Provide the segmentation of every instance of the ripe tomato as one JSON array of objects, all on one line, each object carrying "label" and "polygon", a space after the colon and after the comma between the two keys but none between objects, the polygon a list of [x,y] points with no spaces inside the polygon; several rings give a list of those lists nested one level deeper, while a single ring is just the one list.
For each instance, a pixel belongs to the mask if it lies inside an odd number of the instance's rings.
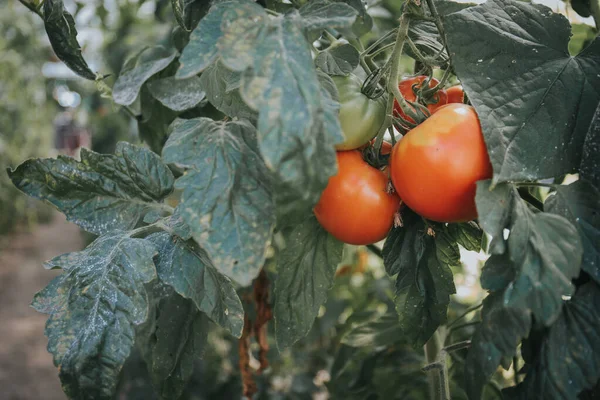
[{"label": "ripe tomato", "polygon": [[[402,79],[399,83],[399,89],[403,97],[408,101],[415,102],[417,97],[416,93],[421,87],[423,83],[427,78],[427,76],[421,75],[422,76],[411,77]],[[437,103],[427,105],[428,110],[432,115],[435,110],[448,103],[446,90],[442,89],[435,94],[433,98]],[[394,100],[394,115],[401,117],[410,122],[414,122],[414,120],[406,115],[402,110],[397,100]],[[436,78],[432,78],[429,83],[430,88],[434,87],[440,83]]]},{"label": "ripe tomato", "polygon": [[447,101],[449,104],[452,103],[463,103],[464,101],[464,92],[462,86],[463,85],[457,85],[446,89],[447,95]]},{"label": "ripe tomato", "polygon": [[461,104],[450,104],[443,107],[421,124],[407,133],[393,148],[390,160],[391,176],[395,189],[406,205],[422,216],[435,221],[444,222],[459,222],[471,220],[477,217],[475,203],[476,181],[491,178],[493,173],[477,114],[472,106]]},{"label": "ripe tomato", "polygon": [[350,150],[355,149],[369,142],[377,133],[385,118],[386,100],[382,97],[374,100],[370,99],[361,92],[362,83],[359,78],[354,75],[347,76],[331,76],[338,90],[340,106],[339,117],[343,134],[346,137],[344,142],[336,145],[336,150]]},{"label": "ripe tomato", "polygon": [[328,232],[341,241],[356,245],[364,245],[378,242],[386,237],[393,224],[394,216],[400,205],[400,198],[394,193],[388,193],[387,189],[389,180],[383,172],[370,166],[362,158],[361,152],[357,150],[337,152],[338,173],[330,179],[314,211],[319,222]]}]

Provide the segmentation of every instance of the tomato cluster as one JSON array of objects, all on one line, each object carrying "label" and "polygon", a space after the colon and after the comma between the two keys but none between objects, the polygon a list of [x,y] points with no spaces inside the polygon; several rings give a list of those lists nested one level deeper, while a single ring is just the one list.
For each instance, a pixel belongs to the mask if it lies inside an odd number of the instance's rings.
[{"label": "tomato cluster", "polygon": [[[492,177],[492,169],[477,114],[471,105],[464,104],[464,93],[461,85],[437,91],[427,106],[431,116],[410,131],[395,145],[384,142],[381,151],[381,155],[389,155],[389,165],[378,169],[363,160],[363,151],[374,142],[368,143],[376,134],[385,116],[379,113],[377,104],[360,93],[360,81],[351,76],[348,80],[336,76],[334,80],[340,92],[340,121],[346,140],[337,151],[338,173],[330,179],[314,211],[318,220],[324,228],[336,238],[346,243],[358,245],[370,244],[384,239],[393,225],[401,204],[405,204],[417,213],[428,219],[441,222],[462,222],[477,218],[475,203],[476,181]],[[399,87],[404,97],[411,102],[420,101],[418,93],[427,77],[419,76],[402,80]],[[395,103],[395,113],[411,121]],[[429,86],[434,87],[440,82],[430,79]]]}]

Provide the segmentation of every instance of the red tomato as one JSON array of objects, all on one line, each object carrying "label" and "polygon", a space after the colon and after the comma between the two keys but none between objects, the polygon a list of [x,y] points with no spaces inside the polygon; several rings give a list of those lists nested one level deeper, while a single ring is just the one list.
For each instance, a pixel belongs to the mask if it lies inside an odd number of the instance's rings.
[{"label": "red tomato", "polygon": [[353,245],[364,245],[378,242],[386,237],[393,224],[394,216],[400,205],[400,198],[394,193],[388,193],[387,189],[389,180],[383,172],[367,164],[362,158],[361,152],[357,150],[337,152],[338,173],[330,179],[314,211],[319,222],[327,231],[339,240]]},{"label": "red tomato", "polygon": [[[399,84],[399,89],[403,97],[408,101],[415,102],[416,100],[416,93],[427,78],[427,76],[422,75],[419,76],[402,79]],[[435,104],[428,104],[427,107],[431,114],[439,108],[447,103],[447,95],[445,90],[441,89],[433,97],[436,102]],[[410,122],[414,122],[414,120],[404,114],[396,99],[394,101],[394,115],[401,117]],[[429,83],[430,88],[434,87],[440,82],[436,79],[432,78]]]},{"label": "red tomato", "polygon": [[463,103],[464,101],[464,92],[462,86],[463,85],[457,85],[446,89],[447,95],[447,101],[449,104],[452,103]]},{"label": "red tomato", "polygon": [[438,109],[436,113],[421,124],[407,133],[394,147],[390,159],[391,177],[396,191],[406,205],[425,218],[441,222],[459,222],[471,220],[477,217],[475,202],[476,181],[491,178],[493,173],[477,114],[472,106],[461,104],[450,104]]}]

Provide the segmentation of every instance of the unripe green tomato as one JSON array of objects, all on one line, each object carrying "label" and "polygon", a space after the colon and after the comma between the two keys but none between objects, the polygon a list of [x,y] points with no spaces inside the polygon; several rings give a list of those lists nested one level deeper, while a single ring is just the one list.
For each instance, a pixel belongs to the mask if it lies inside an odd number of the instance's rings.
[{"label": "unripe green tomato", "polygon": [[350,150],[355,149],[369,142],[376,134],[384,121],[385,117],[386,102],[383,96],[374,100],[370,99],[361,92],[362,83],[359,78],[351,74],[348,76],[331,76],[338,90],[340,106],[339,116],[342,132],[345,138],[344,142],[336,145],[336,150]]}]

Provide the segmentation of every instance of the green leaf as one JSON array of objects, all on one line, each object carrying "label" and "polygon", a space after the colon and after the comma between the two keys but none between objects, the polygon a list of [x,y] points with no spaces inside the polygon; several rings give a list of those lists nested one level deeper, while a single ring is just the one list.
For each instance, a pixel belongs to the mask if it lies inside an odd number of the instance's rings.
[{"label": "green leaf", "polygon": [[320,307],[325,303],[329,289],[333,286],[335,271],[342,258],[343,244],[327,233],[313,216],[295,227],[287,238],[286,247],[279,256],[277,266],[277,275],[274,285],[274,315],[277,344],[280,349],[289,347],[308,333],[318,313]]},{"label": "green leaf", "polygon": [[[180,66],[176,74],[177,79],[188,78],[202,72],[217,60],[219,50],[216,44],[220,37],[224,34],[223,29],[228,27],[223,22],[231,23],[231,19],[235,18],[235,8],[239,7],[246,2],[240,0],[234,0],[230,1],[225,1],[215,4],[201,21],[191,34],[189,42],[185,48],[179,60]],[[258,5],[254,5],[257,10],[263,8]]]},{"label": "green leaf", "polygon": [[156,272],[152,258],[157,253],[151,243],[145,240],[132,238],[123,232],[114,232],[100,237],[82,251],[62,255],[48,262],[47,267],[59,267],[66,270],[33,298],[32,306],[38,311],[50,315],[46,327],[46,334],[49,339],[48,349],[53,355],[65,393],[71,398],[82,399],[113,399],[120,371],[130,352],[134,342],[134,326],[142,323],[147,319],[148,301],[144,284],[156,279]]},{"label": "green leaf", "polygon": [[491,254],[503,254],[506,250],[506,244],[503,237],[503,230],[509,226],[514,205],[519,199],[518,194],[512,185],[504,184],[492,188],[490,181],[477,181],[476,200],[476,204],[479,217],[479,223],[483,230],[491,235],[494,239],[491,244],[489,249]]},{"label": "green leaf", "polygon": [[258,117],[256,112],[246,105],[242,99],[239,90],[241,83],[241,73],[230,71],[219,62],[216,62],[205,69],[200,78],[201,82],[201,86],[205,92],[207,98],[212,105],[220,111],[229,116],[256,121]]},{"label": "green leaf", "polygon": [[552,326],[543,340],[537,357],[527,374],[525,380],[515,387],[503,391],[509,399],[577,400],[580,392],[585,389],[592,388],[597,382],[600,377],[600,289],[594,282],[590,282],[577,289],[577,293],[565,305],[560,317]]},{"label": "green leaf", "polygon": [[50,202],[67,216],[68,220],[73,222],[89,232],[101,234],[115,230],[126,230],[134,228],[147,211],[164,209],[164,205],[159,203],[172,192],[174,179],[170,170],[163,164],[158,156],[147,149],[120,142],[114,155],[104,155],[81,149],[81,163],[69,157],[61,156],[56,159],[34,159],[26,161],[14,170],[7,171],[15,186],[30,196]]},{"label": "green leaf", "polygon": [[391,231],[383,247],[384,266],[389,275],[398,274],[396,279],[395,302],[401,328],[407,341],[414,346],[421,346],[427,341],[439,326],[447,320],[447,310],[450,300],[450,295],[455,293],[455,289],[452,272],[450,266],[455,265],[459,260],[458,246],[450,241],[446,233],[441,229],[437,232],[435,238],[427,234],[427,227],[421,217],[407,210],[403,215],[404,226]]},{"label": "green leaf", "polygon": [[472,339],[472,343],[469,349],[465,366],[465,386],[469,399],[480,399],[483,388],[489,379],[496,370],[505,356],[511,357],[515,354],[517,346],[528,335],[531,328],[531,312],[527,309],[510,308],[505,306],[504,302],[505,292],[493,292],[483,301],[482,319]]},{"label": "green leaf", "polygon": [[74,72],[85,79],[96,80],[96,74],[91,71],[81,52],[81,48],[77,40],[77,31],[73,17],[69,12],[65,10],[62,0],[46,0],[43,4],[44,13],[43,17],[45,28],[52,47],[57,57],[62,61]]},{"label": "green leaf", "polygon": [[456,73],[479,116],[494,171],[494,182],[533,180],[558,176],[576,171],[580,165],[583,146],[593,114],[600,101],[600,59],[597,55],[600,51],[600,39],[596,38],[593,43],[576,57],[569,56],[568,47],[571,31],[567,19],[544,6],[512,0],[490,0],[484,4],[447,15],[444,23]]},{"label": "green leaf", "polygon": [[264,263],[266,250],[269,245],[275,221],[275,215],[268,171],[259,155],[247,141],[255,141],[255,128],[246,121],[216,122],[207,118],[175,121],[171,134],[163,150],[163,157],[166,162],[189,168],[186,174],[177,180],[176,186],[183,190],[182,201],[176,209],[190,227],[195,241],[208,253],[218,270],[243,285],[249,285],[258,274]]},{"label": "green leaf", "polygon": [[386,314],[374,320],[354,327],[345,334],[341,339],[341,343],[353,347],[362,347],[371,346],[376,347],[380,346],[389,347],[395,343],[404,340],[404,333],[398,320],[397,315]]},{"label": "green leaf", "polygon": [[343,141],[336,108],[331,106],[329,99],[324,98],[313,62],[309,45],[304,37],[300,19],[293,14],[272,18],[258,4],[248,1],[228,1],[215,5],[194,31],[181,59],[182,65],[177,74],[178,78],[194,75],[204,70],[217,59],[228,69],[242,73],[241,78],[240,94],[244,102],[259,113],[257,125],[259,147],[266,164],[277,176],[282,192],[287,192],[293,201],[289,206],[297,209],[314,205],[329,179],[336,171],[334,144]]},{"label": "green leaf", "polygon": [[314,30],[320,30],[328,28],[343,28],[352,26],[357,16],[358,12],[352,7],[343,3],[333,2],[326,0],[314,0],[303,6],[299,11],[302,21],[302,27],[309,31]]},{"label": "green leaf", "polygon": [[481,280],[482,286],[491,291],[501,290],[507,287],[515,278],[516,271],[509,258],[508,254],[492,254],[488,259],[482,269],[481,274]]},{"label": "green leaf", "polygon": [[193,373],[195,361],[202,356],[206,347],[209,325],[209,320],[204,313],[200,312],[193,302],[171,292],[169,295],[160,300],[151,316],[139,341],[139,346],[142,350],[144,358],[154,386],[161,398],[167,400],[180,398],[188,384]]},{"label": "green leaf", "polygon": [[186,298],[191,299],[199,310],[207,314],[213,321],[226,329],[236,337],[240,337],[242,332],[244,311],[241,302],[231,281],[219,273],[208,257],[205,251],[192,241],[185,241],[167,233],[163,232],[150,235],[147,239],[153,243],[157,249],[159,254],[156,260],[156,267],[161,280],[174,288],[177,293]]},{"label": "green leaf", "polygon": [[345,76],[355,70],[359,63],[359,52],[351,45],[345,44],[320,52],[315,59],[315,65],[328,75],[340,75]]},{"label": "green leaf", "polygon": [[336,1],[347,4],[356,10],[357,14],[356,18],[350,29],[345,29],[343,28],[339,29],[344,35],[345,37],[352,38],[359,38],[364,35],[368,33],[372,30],[373,25],[373,21],[372,17],[368,14],[364,2],[361,0],[334,0]]},{"label": "green leaf", "polygon": [[586,140],[584,144],[583,153],[580,170],[580,177],[592,183],[596,188],[600,188],[600,104],[599,104],[589,129]]},{"label": "green leaf", "polygon": [[183,111],[195,107],[205,98],[205,94],[202,88],[200,78],[194,77],[182,80],[175,79],[174,77],[169,77],[149,82],[148,88],[153,96],[165,106],[174,111]]},{"label": "green leaf", "polygon": [[585,18],[586,17],[590,17],[592,13],[592,11],[591,0],[570,0],[570,3],[574,11],[581,16]]},{"label": "green leaf", "polygon": [[465,223],[448,224],[448,231],[456,243],[457,243],[466,249],[466,250],[478,252],[482,250],[483,232],[474,222],[469,222]]},{"label": "green leaf", "polygon": [[600,191],[588,183],[580,180],[567,186],[557,186],[555,195],[548,197],[544,206],[548,211],[562,216],[568,219],[572,224],[576,226],[583,245],[583,253],[582,268],[598,283],[600,283]]},{"label": "green leaf", "polygon": [[[493,240],[503,240],[503,231],[506,227],[510,232],[508,238],[505,242],[506,250],[503,260],[514,270],[514,280],[508,284],[504,293],[504,307],[531,311],[539,322],[548,327],[558,317],[562,304],[562,295],[572,295],[573,289],[571,280],[579,275],[582,253],[582,247],[575,227],[566,219],[557,215],[546,213],[533,213],[519,197],[516,190],[512,185],[504,184],[498,185],[495,190],[489,192],[489,181],[479,183],[476,200],[482,225],[492,236],[501,235]],[[497,281],[507,281],[503,275],[499,277],[489,271],[481,283],[484,288],[497,288]],[[498,204],[511,204],[510,208],[501,210],[505,217],[499,221],[495,213],[484,214],[480,211]],[[493,269],[501,274],[501,267]],[[499,262],[494,258],[487,263]],[[507,197],[514,200],[507,201]]]},{"label": "green leaf", "polygon": [[113,99],[117,104],[124,105],[131,105],[138,96],[143,84],[154,75],[163,70],[172,63],[178,53],[173,49],[168,49],[161,46],[154,46],[156,47],[146,49],[139,54],[135,60],[131,60],[124,68],[121,72],[119,77],[115,83],[113,89]]}]

